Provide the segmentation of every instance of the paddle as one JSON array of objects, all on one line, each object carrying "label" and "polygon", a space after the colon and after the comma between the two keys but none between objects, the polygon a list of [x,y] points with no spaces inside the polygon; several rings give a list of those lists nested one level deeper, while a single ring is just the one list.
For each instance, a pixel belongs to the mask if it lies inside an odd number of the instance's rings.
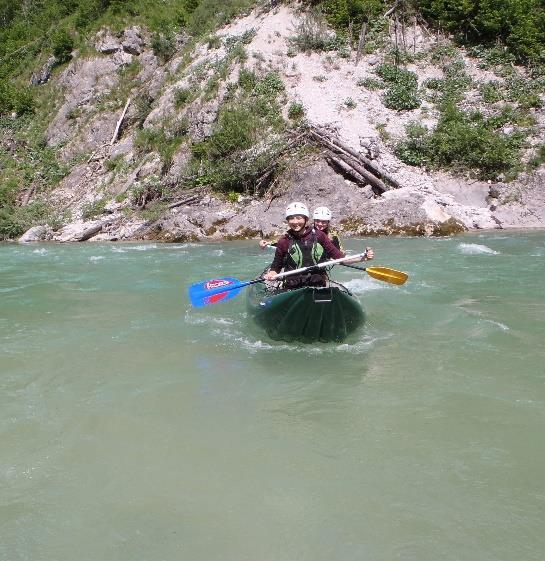
[{"label": "paddle", "polygon": [[[235,278],[229,277],[222,277],[193,284],[188,287],[188,292],[191,303],[194,307],[202,307],[228,300],[237,296],[244,287],[265,281],[265,279],[261,278],[250,281],[241,281]],[[352,256],[346,256],[342,258],[321,263],[307,267],[281,273],[273,279],[276,280],[297,274],[301,274],[312,270],[321,269],[350,260],[363,258],[365,253]]]},{"label": "paddle", "polygon": [[385,267],[360,267],[344,263],[341,265],[361,271],[365,271],[370,276],[378,280],[397,285],[403,285],[409,277],[406,273]]}]

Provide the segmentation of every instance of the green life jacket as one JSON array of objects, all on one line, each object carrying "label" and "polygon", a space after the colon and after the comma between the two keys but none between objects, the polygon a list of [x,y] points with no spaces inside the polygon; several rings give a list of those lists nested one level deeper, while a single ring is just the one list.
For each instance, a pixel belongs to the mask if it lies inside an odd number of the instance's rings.
[{"label": "green life jacket", "polygon": [[304,240],[290,236],[290,241],[288,251],[285,258],[284,268],[286,271],[316,265],[323,259],[325,251],[322,245],[317,242],[317,237],[314,228],[309,236]]}]

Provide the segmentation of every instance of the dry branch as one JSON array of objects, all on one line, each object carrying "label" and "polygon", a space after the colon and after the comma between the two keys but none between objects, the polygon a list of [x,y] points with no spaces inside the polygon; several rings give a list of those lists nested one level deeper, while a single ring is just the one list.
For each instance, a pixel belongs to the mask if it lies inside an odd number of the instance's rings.
[{"label": "dry branch", "polygon": [[365,45],[366,36],[367,30],[367,21],[365,21],[362,26],[359,39],[355,64],[357,66],[360,60],[363,49]]},{"label": "dry branch", "polygon": [[131,99],[129,96],[126,103],[122,113],[118,121],[117,122],[116,127],[114,133],[110,142],[110,145],[113,145],[117,138],[121,125],[131,101]]}]

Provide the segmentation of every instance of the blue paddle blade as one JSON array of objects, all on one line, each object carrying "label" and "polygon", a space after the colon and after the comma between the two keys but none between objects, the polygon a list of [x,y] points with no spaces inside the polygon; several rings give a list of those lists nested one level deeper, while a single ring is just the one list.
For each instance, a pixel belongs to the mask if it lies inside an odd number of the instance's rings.
[{"label": "blue paddle blade", "polygon": [[224,277],[193,284],[188,288],[188,292],[191,303],[194,307],[202,307],[231,299],[237,296],[241,289],[249,283],[244,283],[235,278],[228,277]]}]

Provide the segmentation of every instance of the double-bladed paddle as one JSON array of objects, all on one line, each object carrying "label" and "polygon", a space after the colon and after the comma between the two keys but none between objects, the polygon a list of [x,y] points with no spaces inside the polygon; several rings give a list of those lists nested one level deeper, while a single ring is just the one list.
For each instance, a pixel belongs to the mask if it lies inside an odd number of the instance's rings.
[{"label": "double-bladed paddle", "polygon": [[397,285],[403,285],[409,277],[406,273],[385,267],[360,267],[345,263],[341,265],[365,272],[375,279]]},{"label": "double-bladed paddle", "polygon": [[[233,298],[245,287],[256,283],[265,282],[265,279],[260,278],[249,281],[241,281],[235,278],[229,277],[222,277],[189,285],[188,292],[191,303],[194,307],[203,307]],[[301,274],[312,270],[321,269],[355,259],[361,259],[365,256],[365,252],[352,256],[348,256],[338,259],[324,262],[319,264],[280,273],[273,279],[276,280],[297,274]]]}]

